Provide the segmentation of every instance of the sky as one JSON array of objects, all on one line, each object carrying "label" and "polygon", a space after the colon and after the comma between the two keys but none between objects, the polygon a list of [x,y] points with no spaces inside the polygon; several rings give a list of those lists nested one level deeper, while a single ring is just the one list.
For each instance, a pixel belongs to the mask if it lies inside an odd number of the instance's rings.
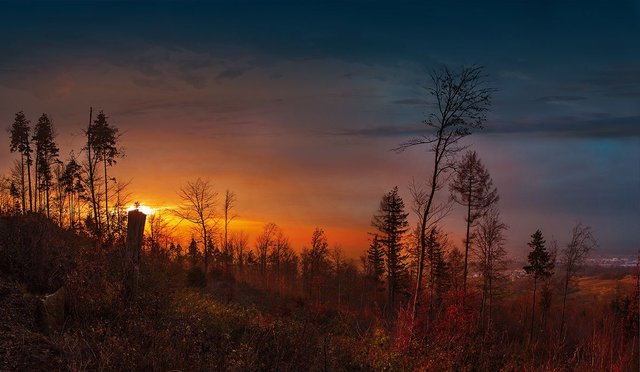
[{"label": "sky", "polygon": [[[408,207],[411,203],[409,184],[424,181],[429,174],[432,155],[420,147],[398,154],[389,150],[422,131],[421,123],[434,101],[426,94],[429,72],[442,66],[483,65],[489,77],[488,84],[496,90],[484,130],[466,138],[464,144],[477,151],[500,192],[499,209],[509,227],[507,249],[515,257],[524,257],[531,234],[540,228],[547,239],[567,243],[571,227],[578,222],[592,225],[603,255],[635,253],[640,246],[640,1],[449,1],[280,1],[116,2],[0,1],[0,120],[8,127],[20,109],[34,122],[44,111],[52,117],[63,157],[82,148],[82,131],[88,120],[89,107],[104,111],[119,129],[126,156],[111,171],[116,178],[130,181],[131,197],[155,208],[173,208],[178,202],[176,192],[183,183],[198,177],[209,179],[221,196],[227,188],[237,193],[237,219],[231,228],[248,230],[253,239],[266,221],[281,225],[297,250],[307,245],[316,225],[326,230],[331,245],[340,245],[354,258],[367,248],[372,217],[382,195],[397,185]],[[453,242],[460,247],[465,225],[463,208],[455,208],[443,223]],[[10,153],[7,133],[5,146],[0,146],[0,174],[8,172],[15,155]],[[443,201],[449,196],[445,188],[436,196]]]}]

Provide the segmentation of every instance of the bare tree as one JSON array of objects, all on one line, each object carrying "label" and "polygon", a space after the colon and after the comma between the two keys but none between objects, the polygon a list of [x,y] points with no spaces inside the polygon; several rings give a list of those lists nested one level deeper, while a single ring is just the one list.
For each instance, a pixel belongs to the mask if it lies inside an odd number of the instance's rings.
[{"label": "bare tree", "polygon": [[491,208],[482,218],[474,232],[474,245],[477,262],[478,267],[483,280],[483,287],[481,307],[481,319],[486,319],[487,328],[491,327],[492,321],[492,316],[495,282],[503,277],[502,273],[506,267],[506,251],[504,246],[506,241],[504,233],[509,227],[501,221],[499,211],[495,208]]},{"label": "bare tree", "polygon": [[259,265],[261,275],[266,275],[267,267],[267,263],[270,251],[273,247],[279,234],[280,230],[278,226],[274,223],[267,223],[264,227],[263,231],[256,239],[255,244],[258,255]]},{"label": "bare tree", "polygon": [[182,201],[176,213],[181,219],[196,225],[203,242],[204,268],[205,274],[207,273],[209,260],[209,253],[206,245],[212,230],[217,224],[218,220],[215,211],[216,200],[218,194],[213,190],[209,181],[198,178],[194,181],[189,181],[179,189],[178,195]]},{"label": "bare tree", "polygon": [[230,222],[238,216],[232,213],[232,209],[235,207],[236,197],[235,193],[227,189],[225,193],[225,198],[223,207],[224,219],[224,233],[223,252],[225,256],[229,256],[228,235],[228,229]]},{"label": "bare tree", "polygon": [[566,300],[570,283],[580,269],[589,253],[597,248],[598,244],[592,232],[591,227],[578,223],[572,230],[571,240],[567,246],[560,251],[561,259],[561,267],[564,272],[563,295],[563,302],[560,329],[560,335],[564,330]]},{"label": "bare tree", "polygon": [[162,210],[157,210],[152,214],[150,215],[148,220],[149,232],[149,236],[148,240],[151,253],[154,256],[158,256],[164,243],[164,249],[167,245],[173,228],[170,224]]},{"label": "bare tree", "polygon": [[430,190],[423,205],[420,209],[420,257],[413,301],[413,318],[417,315],[422,287],[422,281],[428,224],[432,215],[432,207],[436,191],[442,187],[447,174],[453,167],[456,154],[464,148],[460,144],[460,140],[471,134],[473,130],[482,129],[490,103],[492,89],[484,87],[485,83],[485,76],[483,68],[479,66],[470,66],[454,71],[446,67],[434,71],[431,75],[433,87],[427,88],[427,92],[435,101],[435,108],[423,122],[426,133],[399,145],[395,150],[400,152],[415,146],[429,146],[430,151],[434,153],[432,174],[428,184]]},{"label": "bare tree", "polygon": [[243,272],[246,261],[246,257],[247,253],[249,237],[244,231],[236,232],[231,234],[228,244],[232,247],[232,251],[235,256],[235,262],[240,272]]}]

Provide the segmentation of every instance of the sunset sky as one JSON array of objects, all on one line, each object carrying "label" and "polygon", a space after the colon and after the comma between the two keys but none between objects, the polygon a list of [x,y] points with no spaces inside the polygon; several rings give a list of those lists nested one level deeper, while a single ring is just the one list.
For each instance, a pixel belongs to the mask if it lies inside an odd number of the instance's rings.
[{"label": "sunset sky", "polygon": [[[294,1],[130,2],[85,1],[81,2],[0,2],[0,119],[8,129],[16,112],[22,109],[33,122],[45,111],[53,118],[63,159],[82,148],[82,128],[87,125],[89,106],[103,110],[120,130],[126,155],[111,171],[118,179],[130,179],[133,198],[154,207],[176,206],[176,191],[187,179],[209,178],[221,195],[226,188],[237,192],[238,228],[248,229],[253,238],[264,222],[274,221],[285,230],[298,250],[308,243],[314,226],[324,227],[331,244],[339,244],[355,257],[366,248],[371,219],[382,195],[397,184],[408,206],[411,179],[422,181],[429,172],[432,154],[417,148],[398,155],[389,149],[423,130],[420,124],[431,103],[424,90],[430,70],[442,65],[479,64],[485,66],[496,91],[485,131],[464,139],[486,164],[500,193],[502,217],[509,224],[508,249],[514,256],[523,257],[529,237],[539,227],[546,237],[566,244],[571,226],[580,221],[593,226],[602,254],[633,253],[640,245],[640,1],[535,1],[347,2]],[[446,220],[446,228],[459,246],[464,229],[463,210],[457,207]],[[8,172],[15,155],[10,153],[7,134],[0,149],[0,174]],[[449,196],[447,190],[440,191],[441,200]]]}]

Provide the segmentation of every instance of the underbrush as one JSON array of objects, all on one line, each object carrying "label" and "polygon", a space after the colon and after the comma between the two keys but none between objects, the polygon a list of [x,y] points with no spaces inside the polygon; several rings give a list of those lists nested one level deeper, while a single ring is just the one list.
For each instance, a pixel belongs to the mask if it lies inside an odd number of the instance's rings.
[{"label": "underbrush", "polygon": [[[607,302],[586,308],[570,300],[567,314],[572,336],[557,337],[557,323],[551,318],[538,327],[534,338],[529,340],[528,327],[529,298],[516,286],[513,295],[496,306],[493,327],[481,327],[476,309],[479,299],[472,295],[467,298],[467,307],[463,308],[458,294],[430,312],[421,313],[415,320],[407,307],[392,316],[381,316],[372,307],[352,308],[311,301],[299,294],[268,290],[240,280],[219,268],[212,269],[205,287],[202,275],[162,256],[142,255],[136,296],[128,296],[124,284],[127,277],[122,245],[96,246],[86,237],[60,228],[41,217],[30,215],[0,219],[0,345],[5,354],[0,354],[0,369],[29,370],[40,369],[89,370],[227,370],[231,371],[424,370],[488,371],[535,370],[637,370],[637,338],[630,332],[619,332],[631,312],[630,301],[621,301],[612,313]],[[66,302],[63,327],[48,334],[39,330],[36,313],[41,294],[55,291],[65,287]],[[629,330],[637,330],[637,323],[629,324]]]}]

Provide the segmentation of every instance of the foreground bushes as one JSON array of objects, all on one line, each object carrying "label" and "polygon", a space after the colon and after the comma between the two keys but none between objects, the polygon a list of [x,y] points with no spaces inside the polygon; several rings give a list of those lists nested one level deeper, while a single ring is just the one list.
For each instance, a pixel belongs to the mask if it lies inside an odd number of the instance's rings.
[{"label": "foreground bushes", "polygon": [[[622,322],[631,313],[629,302],[617,303],[612,317],[608,302],[591,307],[580,316],[590,321],[574,325],[573,334],[580,336],[566,339],[554,338],[550,327],[542,330],[532,343],[526,339],[519,308],[528,304],[518,302],[527,298],[515,296],[496,313],[502,317],[491,330],[478,327],[477,315],[471,308],[463,309],[456,298],[429,314],[421,314],[417,323],[403,310],[394,318],[381,318],[364,309],[337,308],[299,298],[256,289],[223,272],[208,275],[209,286],[203,288],[204,274],[198,267],[189,270],[163,256],[144,256],[140,267],[139,288],[134,298],[126,297],[123,284],[127,275],[121,245],[94,247],[88,239],[58,227],[43,218],[34,215],[0,219],[0,350],[0,369],[39,369],[47,365],[55,369],[87,370],[249,370],[253,371],[348,370],[606,370],[633,371],[637,363],[637,333],[622,332]],[[67,296],[64,328],[47,336],[38,331],[34,313],[38,299],[33,293],[51,292],[64,285]]]}]

